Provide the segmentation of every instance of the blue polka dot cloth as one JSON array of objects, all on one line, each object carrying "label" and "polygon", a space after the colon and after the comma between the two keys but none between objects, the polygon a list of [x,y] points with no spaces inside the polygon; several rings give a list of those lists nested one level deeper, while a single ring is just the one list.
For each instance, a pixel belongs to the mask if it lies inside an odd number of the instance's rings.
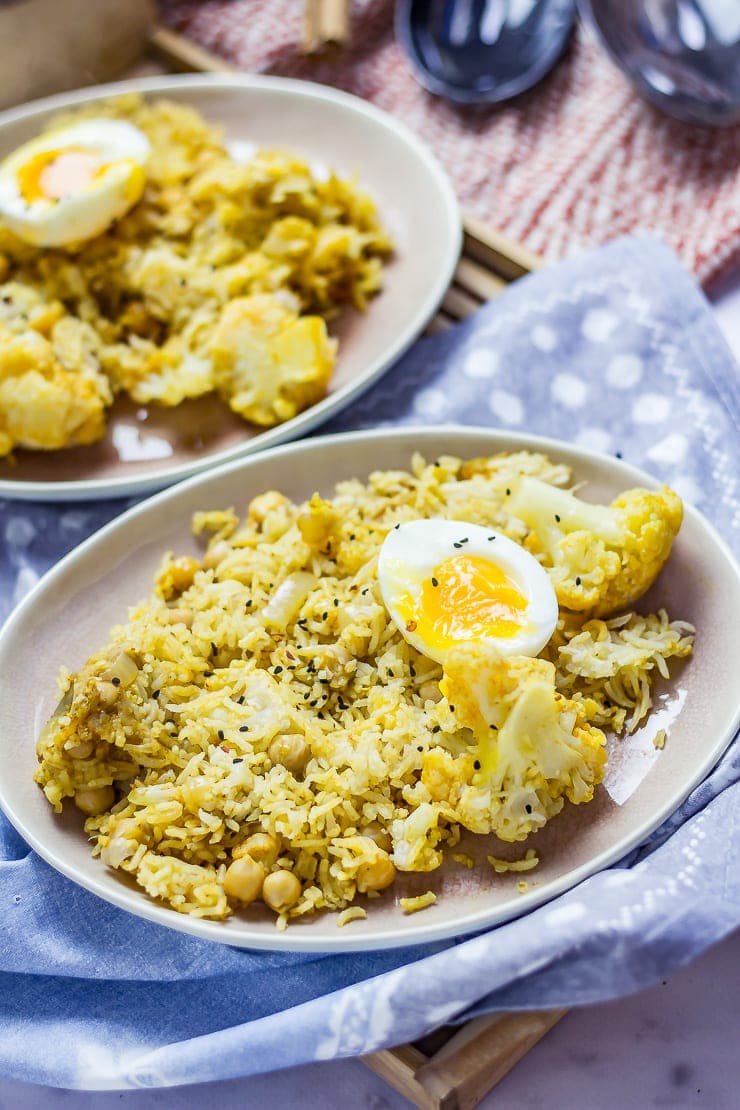
[{"label": "blue polka dot cloth", "polygon": [[[78,888],[43,863],[0,816],[0,1073],[45,1085],[98,1090],[198,1083],[368,1052],[417,1038],[437,1026],[495,1010],[573,1006],[609,999],[646,987],[692,959],[740,924],[740,748],[736,740],[707,779],[661,829],[629,857],[526,916],[479,935],[407,949],[325,956],[248,952],[204,942],[133,917]],[[738,369],[700,292],[667,249],[650,237],[637,235],[527,277],[458,328],[420,341],[380,382],[331,424],[331,430],[402,424],[469,423],[554,436],[622,457],[650,471],[704,511],[736,552],[740,545]],[[0,503],[0,619],[59,557],[126,506],[120,502],[74,505]],[[674,882],[680,871],[691,881]]]}]

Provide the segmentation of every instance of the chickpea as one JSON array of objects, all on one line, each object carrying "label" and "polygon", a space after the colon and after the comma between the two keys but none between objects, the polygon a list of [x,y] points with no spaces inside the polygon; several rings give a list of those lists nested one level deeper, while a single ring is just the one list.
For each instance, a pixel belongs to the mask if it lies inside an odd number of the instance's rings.
[{"label": "chickpea", "polygon": [[70,747],[65,748],[65,754],[74,759],[78,759],[83,760],[88,758],[94,751],[94,743],[90,740],[84,740]]},{"label": "chickpea", "polygon": [[277,913],[283,912],[296,904],[301,895],[301,885],[299,880],[292,872],[285,870],[278,870],[266,876],[262,888],[262,896],[265,903]]},{"label": "chickpea", "polygon": [[388,832],[378,822],[374,821],[361,829],[361,835],[368,837],[380,848],[385,852],[390,853],[392,846],[392,840]]},{"label": "chickpea", "polygon": [[227,897],[247,904],[256,900],[261,892],[266,873],[264,867],[248,854],[234,860],[227,869],[224,878],[224,891]]},{"label": "chickpea", "polygon": [[194,618],[192,610],[185,608],[174,607],[176,608],[169,609],[165,616],[166,621],[170,624],[175,624],[180,623],[184,624],[186,628],[191,628]]},{"label": "chickpea", "polygon": [[423,683],[419,688],[419,696],[425,701],[431,701],[438,703],[442,698],[442,694],[439,688],[439,682],[432,680]]},{"label": "chickpea", "polygon": [[226,556],[231,552],[232,548],[227,542],[222,540],[210,547],[205,554],[202,563],[203,570],[208,570],[215,569]]},{"label": "chickpea", "polygon": [[74,797],[75,805],[87,816],[94,816],[104,812],[112,806],[115,800],[115,793],[112,786],[104,786],[93,788],[89,788],[78,791]]},{"label": "chickpea", "polygon": [[195,575],[200,568],[200,564],[194,558],[187,556],[182,556],[175,559],[172,563],[169,569],[169,579],[172,589],[175,593],[182,593],[192,585]]},{"label": "chickpea", "polygon": [[274,764],[282,764],[288,771],[297,776],[303,774],[310,755],[310,748],[303,738],[295,734],[286,734],[276,737],[269,746],[268,755]]},{"label": "chickpea", "polygon": [[357,873],[357,888],[361,892],[384,890],[394,882],[396,875],[396,870],[393,863],[384,851],[376,857],[360,866]]},{"label": "chickpea", "polygon": [[120,696],[121,690],[121,685],[107,680],[97,680],[95,685],[98,695],[99,704],[103,708],[109,708],[113,706]]},{"label": "chickpea", "polygon": [[277,839],[269,833],[258,832],[253,835],[232,851],[233,858],[241,858],[245,855],[251,856],[253,860],[263,863],[268,869],[276,862],[279,852],[279,845]]}]

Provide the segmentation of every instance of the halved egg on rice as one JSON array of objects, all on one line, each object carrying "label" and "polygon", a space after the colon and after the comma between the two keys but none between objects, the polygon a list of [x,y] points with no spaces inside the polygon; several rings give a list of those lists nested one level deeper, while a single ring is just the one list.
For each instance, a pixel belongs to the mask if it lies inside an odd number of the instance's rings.
[{"label": "halved egg on rice", "polygon": [[139,129],[124,120],[90,119],[69,127],[49,132],[21,146],[0,164],[0,220],[23,241],[37,247],[63,247],[86,241],[102,233],[140,199],[145,186],[145,168],[150,152],[150,142]]},{"label": "halved egg on rice", "polygon": [[505,536],[477,525],[441,519],[425,519],[397,525],[386,537],[379,554],[378,575],[383,600],[395,624],[408,643],[427,656],[443,664],[449,650],[463,643],[488,643],[503,655],[537,655],[550,640],[558,619],[558,603],[547,573],[529,552]]}]

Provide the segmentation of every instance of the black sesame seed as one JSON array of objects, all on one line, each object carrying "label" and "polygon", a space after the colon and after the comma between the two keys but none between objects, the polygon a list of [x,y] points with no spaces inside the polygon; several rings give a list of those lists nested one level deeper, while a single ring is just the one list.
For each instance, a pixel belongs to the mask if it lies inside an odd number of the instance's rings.
[{"label": "black sesame seed", "polygon": [[411,677],[416,677],[417,672],[416,671],[412,663],[409,667]]},{"label": "black sesame seed", "polygon": [[461,545],[462,544],[465,544],[469,542],[469,538],[467,537],[465,537],[460,540]]},{"label": "black sesame seed", "polygon": [[394,530],[398,530],[400,527],[400,523],[398,523],[394,526]]},{"label": "black sesame seed", "polygon": [[555,515],[555,519],[558,524],[561,520],[561,519],[560,515],[556,514]]},{"label": "black sesame seed", "polygon": [[328,617],[328,611],[324,611],[322,614],[322,621],[326,621]]},{"label": "black sesame seed", "polygon": [[304,630],[306,629],[307,625],[307,621],[305,618],[297,621],[297,625]]},{"label": "black sesame seed", "polygon": [[432,577],[431,579],[431,583],[434,588],[438,587],[439,583],[436,577]]},{"label": "black sesame seed", "polygon": [[314,673],[316,669],[315,664],[313,660],[309,660],[309,661],[306,668],[309,673]]},{"label": "black sesame seed", "polygon": [[211,649],[211,654],[216,655],[218,650],[216,644],[212,641],[210,645]]},{"label": "black sesame seed", "polygon": [[441,726],[437,724],[438,725],[434,725],[431,731],[435,734],[441,731]]},{"label": "black sesame seed", "polygon": [[581,583],[581,577],[576,575],[575,582],[576,585],[580,585]]},{"label": "black sesame seed", "polygon": [[245,604],[246,608],[250,608],[253,604],[253,602],[250,598],[249,600],[247,600]]},{"label": "black sesame seed", "polygon": [[114,676],[111,680],[112,684],[115,686],[119,686],[121,682],[121,681],[120,677]]},{"label": "black sesame seed", "polygon": [[493,541],[497,538],[496,537],[495,535],[491,535],[489,536],[488,537],[488,542]]},{"label": "black sesame seed", "polygon": [[243,725],[239,727],[239,731],[243,733],[249,731],[249,726],[247,725]]},{"label": "black sesame seed", "polygon": [[506,491],[506,495],[509,496],[511,495],[511,491],[510,488],[507,488]]},{"label": "black sesame seed", "polygon": [[339,606],[339,600],[338,598],[334,598],[333,601],[334,606],[337,607]]},{"label": "black sesame seed", "polygon": [[223,741],[225,737],[224,731],[219,729],[217,734],[219,739]]},{"label": "black sesame seed", "polygon": [[351,533],[349,536],[349,540],[352,541],[354,541],[356,537],[355,533]]},{"label": "black sesame seed", "polygon": [[310,696],[310,692],[307,691],[303,696],[303,700],[308,700],[308,699]]},{"label": "black sesame seed", "polygon": [[311,708],[315,708],[318,703],[318,699],[311,699],[313,700],[309,701],[309,705]]},{"label": "black sesame seed", "polygon": [[449,705],[449,708],[450,712],[454,713],[455,711],[455,706],[453,705]]},{"label": "black sesame seed", "polygon": [[525,811],[529,814],[533,813],[532,812],[532,807],[529,803],[525,805]]},{"label": "black sesame seed", "polygon": [[278,665],[274,667],[273,672],[275,675],[279,674],[283,671],[283,667],[279,665]]},{"label": "black sesame seed", "polygon": [[424,750],[424,749],[423,745],[419,745],[418,744],[417,749],[419,752],[423,752]]},{"label": "black sesame seed", "polygon": [[233,759],[233,763],[235,764],[239,764],[243,762],[243,757],[238,757]]},{"label": "black sesame seed", "polygon": [[623,457],[622,452],[618,451],[616,452],[615,453],[615,457],[619,459],[622,459]]},{"label": "black sesame seed", "polygon": [[151,697],[155,700],[157,700],[160,696],[161,691],[158,689],[153,691],[152,692]]},{"label": "black sesame seed", "polygon": [[475,770],[480,770],[481,766],[481,765],[480,761],[476,759],[473,763],[473,766]]},{"label": "black sesame seed", "polygon": [[387,675],[391,677],[395,677],[394,672],[391,668],[388,668],[387,671]]},{"label": "black sesame seed", "polygon": [[204,671],[204,678],[212,677],[215,672],[213,671]]},{"label": "black sesame seed", "polygon": [[453,545],[454,548],[459,549],[462,547],[462,543],[458,542],[454,542]]},{"label": "black sesame seed", "polygon": [[365,587],[361,592],[361,595],[364,596],[369,592],[369,588]]},{"label": "black sesame seed", "polygon": [[241,695],[236,699],[238,704],[244,704],[245,699],[245,695]]}]

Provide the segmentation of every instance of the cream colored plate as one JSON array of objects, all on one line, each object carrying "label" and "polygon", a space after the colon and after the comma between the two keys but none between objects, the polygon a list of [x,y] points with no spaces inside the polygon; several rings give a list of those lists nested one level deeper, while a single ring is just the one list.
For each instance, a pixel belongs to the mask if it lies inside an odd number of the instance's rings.
[{"label": "cream colored plate", "polygon": [[327,397],[287,423],[270,430],[255,431],[214,397],[193,401],[173,409],[137,406],[120,398],[114,406],[106,438],[97,445],[54,452],[17,452],[17,464],[0,461],[0,496],[27,499],[66,500],[129,495],[158,489],[213,465],[301,436],[336,413],[377,379],[424,330],[450,282],[460,249],[461,220],[452,188],[437,162],[422,143],[398,121],[358,98],[310,83],[270,77],[219,75],[138,79],[52,97],[0,115],[0,158],[39,132],[50,116],[75,104],[86,104],[131,90],[151,97],[167,96],[197,109],[211,122],[223,128],[227,141],[286,147],[305,156],[315,164],[355,174],[373,192],[382,219],[397,248],[386,269],[383,290],[364,314],[347,311],[330,327],[341,346]]},{"label": "cream colored plate", "polygon": [[[642,608],[666,605],[673,616],[691,620],[697,627],[696,655],[658,692],[657,707],[643,730],[611,745],[607,780],[590,806],[569,807],[526,845],[502,846],[493,838],[468,836],[464,847],[481,861],[472,872],[452,862],[433,874],[404,877],[381,899],[369,905],[369,918],[339,929],[332,915],[319,915],[277,934],[271,917],[254,907],[220,924],[186,917],[154,902],[125,878],[91,858],[80,815],[69,806],[63,817],[56,817],[33,781],[36,736],[57,701],[54,680],[62,664],[73,670],[106,641],[109,629],[125,615],[126,607],[150,592],[153,574],[165,549],[194,553],[199,550],[188,529],[192,511],[207,507],[245,507],[250,498],[267,488],[279,488],[295,499],[332,491],[335,482],[382,468],[407,467],[415,449],[431,459],[442,453],[471,456],[532,447],[572,466],[589,499],[610,499],[619,491],[637,484],[656,485],[651,478],[624,464],[552,441],[485,431],[452,429],[359,432],[281,447],[202,475],[134,508],[81,545],[47,575],[11,617],[0,637],[0,804],[21,834],[54,867],[106,900],[149,919],[196,935],[239,946],[291,950],[367,949],[411,944],[478,930],[520,915],[619,859],[665,819],[712,767],[738,726],[736,666],[740,653],[740,571],[718,536],[697,512],[689,510],[667,567]],[[531,844],[543,860],[529,879],[529,892],[519,894],[516,875],[496,875],[485,861],[486,852],[516,858]],[[404,917],[395,899],[431,888],[438,893],[438,904],[416,915]],[[658,753],[652,741],[659,727],[667,730],[666,748]]]}]

